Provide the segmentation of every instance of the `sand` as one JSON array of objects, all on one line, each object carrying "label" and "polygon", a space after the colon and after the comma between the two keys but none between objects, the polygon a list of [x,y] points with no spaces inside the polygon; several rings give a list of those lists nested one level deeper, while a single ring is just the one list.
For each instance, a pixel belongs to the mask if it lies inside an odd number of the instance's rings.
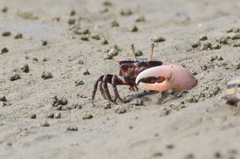
[{"label": "sand", "polygon": [[[23,0],[2,0],[0,4],[1,8],[0,17],[0,68],[0,158],[22,158],[27,159],[34,158],[38,159],[53,158],[129,158],[150,159],[154,158],[207,159],[217,158],[232,159],[240,158],[240,116],[235,106],[226,105],[226,100],[222,99],[225,93],[227,81],[240,75],[239,69],[240,65],[240,18],[240,2],[236,0],[224,1],[215,0],[209,1],[172,0],[160,1],[101,1],[87,0],[57,1],[37,0],[33,1]],[[130,91],[128,86],[118,86],[120,96],[128,102],[124,103],[118,100],[116,105],[103,99],[99,90],[96,94],[94,107],[91,102],[92,93],[94,84],[101,75],[108,74],[118,75],[119,71],[118,61],[132,56],[130,45],[134,44],[135,48],[143,52],[142,58],[148,58],[151,47],[152,39],[161,37],[165,38],[163,42],[155,42],[154,57],[167,65],[173,63],[183,66],[193,73],[198,82],[197,86],[190,91],[176,92],[172,91],[162,92],[149,91],[142,88],[137,92]],[[110,59],[106,59],[108,51],[115,47],[118,47],[118,54]],[[110,93],[114,93],[109,85]],[[109,44],[103,44],[105,39]]]}]

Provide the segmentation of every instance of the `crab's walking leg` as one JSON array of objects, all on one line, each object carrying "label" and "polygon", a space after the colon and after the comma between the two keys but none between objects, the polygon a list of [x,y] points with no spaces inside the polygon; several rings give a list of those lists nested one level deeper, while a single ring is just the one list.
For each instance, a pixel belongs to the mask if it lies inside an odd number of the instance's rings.
[{"label": "crab's walking leg", "polygon": [[[92,103],[94,106],[94,101],[97,90],[98,87],[98,83],[101,82],[102,83],[103,76],[104,75],[100,76],[96,82],[95,81],[94,88],[92,94]],[[101,93],[102,93],[102,88],[100,83],[100,87]],[[102,94],[102,95],[103,95],[104,94]]]},{"label": "crab's walking leg", "polygon": [[123,102],[123,101],[119,95],[118,91],[116,86],[119,85],[123,85],[124,84],[122,80],[120,79],[115,75],[114,75],[112,79],[112,86],[114,91],[115,97],[115,101],[117,98]]},{"label": "crab's walking leg", "polygon": [[113,75],[108,74],[104,76],[103,79],[103,88],[107,98],[108,99],[112,102],[116,104],[116,102],[111,99],[113,98],[111,98],[107,84],[108,83],[110,83],[110,79],[111,80]]},{"label": "crab's walking leg", "polygon": [[102,95],[104,99],[108,99],[107,98],[105,94],[103,86],[103,83],[102,80],[99,86],[101,92],[101,96]]}]

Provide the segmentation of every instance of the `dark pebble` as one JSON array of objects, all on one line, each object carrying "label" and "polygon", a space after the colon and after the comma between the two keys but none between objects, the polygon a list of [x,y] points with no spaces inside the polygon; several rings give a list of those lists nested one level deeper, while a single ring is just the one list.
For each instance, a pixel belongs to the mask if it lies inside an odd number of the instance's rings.
[{"label": "dark pebble", "polygon": [[14,81],[20,79],[20,75],[18,73],[14,72],[12,76],[10,76],[10,81]]},{"label": "dark pebble", "polygon": [[141,106],[143,105],[143,101],[140,99],[135,99],[129,103],[132,105]]},{"label": "dark pebble", "polygon": [[133,26],[133,29],[132,27],[131,32],[137,32],[138,30],[139,29],[135,26]]},{"label": "dark pebble", "polygon": [[84,61],[80,59],[78,62],[78,64],[84,64]]},{"label": "dark pebble", "polygon": [[144,22],[145,21],[145,17],[143,16],[138,17],[135,21],[136,22]]},{"label": "dark pebble", "polygon": [[9,51],[6,47],[2,49],[1,51],[2,55],[4,53],[10,52]]},{"label": "dark pebble", "polygon": [[83,72],[83,75],[90,75],[90,72],[87,70]]},{"label": "dark pebble", "polygon": [[90,34],[90,33],[89,29],[84,29],[78,33],[82,34]]},{"label": "dark pebble", "polygon": [[230,37],[233,41],[234,40],[240,39],[240,34],[238,33],[233,35]]},{"label": "dark pebble", "polygon": [[75,9],[74,11],[73,9],[70,13],[70,16],[74,16],[76,13]]},{"label": "dark pebble", "polygon": [[72,104],[72,108],[75,109],[82,109],[82,106],[80,104],[76,103],[74,104]]},{"label": "dark pebble", "polygon": [[208,69],[207,65],[204,65],[200,66],[203,71],[206,71]]},{"label": "dark pebble", "polygon": [[240,29],[236,27],[234,27],[232,31],[234,33],[236,33],[240,31]]},{"label": "dark pebble", "polygon": [[212,48],[212,46],[210,42],[205,42],[200,46],[200,50],[211,50]]},{"label": "dark pebble", "polygon": [[69,128],[68,126],[66,130],[69,131],[78,131],[78,128],[74,126],[69,126]]},{"label": "dark pebble", "polygon": [[118,27],[119,25],[120,24],[116,21],[112,21],[111,23],[111,27]]},{"label": "dark pebble", "polygon": [[201,41],[203,41],[208,40],[208,37],[206,36],[202,36],[198,39]]},{"label": "dark pebble", "polygon": [[49,60],[47,58],[43,58],[42,61],[45,62]]},{"label": "dark pebble", "polygon": [[164,42],[166,39],[163,37],[153,37],[151,40],[154,42]]},{"label": "dark pebble", "polygon": [[51,72],[46,72],[44,71],[41,76],[41,78],[45,79],[44,80],[48,79],[53,78],[53,76]]},{"label": "dark pebble", "polygon": [[198,42],[195,42],[191,44],[192,48],[197,48],[201,43],[197,41]]},{"label": "dark pebble", "polygon": [[56,17],[51,19],[53,20],[51,21],[58,22],[60,21],[60,17]]},{"label": "dark pebble", "polygon": [[223,56],[222,58],[221,56],[217,58],[218,61],[222,61],[223,60]]},{"label": "dark pebble", "polygon": [[197,101],[198,100],[194,97],[190,97],[189,99],[186,99],[186,102],[191,103],[196,103]]},{"label": "dark pebble", "polygon": [[115,113],[120,114],[126,113],[126,109],[124,107],[120,106],[119,106],[115,108]]},{"label": "dark pebble", "polygon": [[21,70],[26,73],[30,72],[29,71],[29,65],[27,64],[23,64],[25,65],[21,67]]},{"label": "dark pebble", "polygon": [[83,41],[89,41],[88,37],[86,36],[82,36],[81,39]]},{"label": "dark pebble", "polygon": [[10,36],[11,34],[11,32],[7,31],[5,32],[4,33],[3,31],[2,36]]},{"label": "dark pebble", "polygon": [[12,143],[8,142],[7,145],[8,146],[12,146]]},{"label": "dark pebble", "polygon": [[108,1],[106,1],[102,3],[102,5],[107,6],[112,6],[112,3]]},{"label": "dark pebble", "polygon": [[238,62],[234,62],[233,65],[235,69],[240,69],[240,63]]},{"label": "dark pebble", "polygon": [[135,53],[136,56],[142,56],[143,54],[142,50],[137,50]]},{"label": "dark pebble", "polygon": [[86,112],[85,111],[82,115],[82,117],[85,121],[87,119],[92,119],[94,117],[92,115]]},{"label": "dark pebble", "polygon": [[58,112],[54,114],[54,117],[57,119],[61,118],[61,114],[62,113]]},{"label": "dark pebble", "polygon": [[74,19],[69,19],[68,22],[69,25],[74,25],[76,20]]},{"label": "dark pebble", "polygon": [[155,157],[159,157],[164,155],[160,152],[155,153],[152,155]]},{"label": "dark pebble", "polygon": [[66,105],[65,108],[65,110],[70,110],[75,109],[75,105]]},{"label": "dark pebble", "polygon": [[54,113],[49,113],[47,116],[47,118],[49,118],[53,119],[54,117]]},{"label": "dark pebble", "polygon": [[101,40],[101,44],[103,45],[107,45],[108,43],[108,42],[105,38],[102,42]]},{"label": "dark pebble", "polygon": [[193,154],[189,154],[185,156],[184,159],[194,159],[194,155]]},{"label": "dark pebble", "polygon": [[170,144],[166,145],[166,148],[169,149],[173,149],[174,147],[174,145]]},{"label": "dark pebble", "polygon": [[[55,107],[59,105],[67,105],[68,101],[65,97],[60,97],[54,96],[53,98],[53,102],[52,106]],[[59,109],[60,110],[63,108]]]},{"label": "dark pebble", "polygon": [[49,127],[50,126],[48,122],[46,121],[41,121],[40,124],[42,127]]},{"label": "dark pebble", "polygon": [[121,10],[120,14],[123,16],[128,16],[133,14],[131,10],[129,9],[125,9]]},{"label": "dark pebble", "polygon": [[6,13],[8,10],[7,6],[6,8],[5,6],[2,10],[3,13]]},{"label": "dark pebble", "polygon": [[163,108],[160,112],[160,116],[165,116],[169,115],[170,112],[171,111],[165,108]]},{"label": "dark pebble", "polygon": [[212,47],[212,49],[220,49],[221,47],[222,46],[218,44],[214,44]]},{"label": "dark pebble", "polygon": [[217,39],[217,43],[218,42],[221,44],[228,44],[228,42],[227,37],[222,37],[219,39]]},{"label": "dark pebble", "polygon": [[35,62],[38,62],[38,58],[34,57],[32,60]]},{"label": "dark pebble", "polygon": [[111,109],[111,103],[110,102],[106,102],[103,107],[105,108],[103,109]]},{"label": "dark pebble", "polygon": [[17,34],[14,38],[15,39],[21,39],[23,37],[21,33]]},{"label": "dark pebble", "polygon": [[75,82],[74,80],[75,86],[84,85],[84,82],[81,80],[76,80]]},{"label": "dark pebble", "polygon": [[0,97],[0,101],[4,102],[8,101],[7,100],[5,96],[1,96],[3,97]]},{"label": "dark pebble", "polygon": [[63,110],[63,107],[60,105],[56,107],[56,110]]},{"label": "dark pebble", "polygon": [[118,49],[114,47],[115,48],[109,49],[111,50],[107,53],[112,56],[117,56],[118,54]]},{"label": "dark pebble", "polygon": [[133,126],[130,126],[127,128],[132,129],[133,129]]},{"label": "dark pebble", "polygon": [[213,61],[218,59],[218,56],[212,56],[210,59],[210,61]]},{"label": "dark pebble", "polygon": [[217,158],[221,158],[223,156],[219,153],[221,152],[216,152],[214,156]]},{"label": "dark pebble", "polygon": [[9,105],[11,105],[6,102],[2,102],[2,105],[1,103],[0,108],[1,106],[4,107]]},{"label": "dark pebble", "polygon": [[226,30],[226,33],[229,33],[233,32],[233,28],[229,28],[231,29]]},{"label": "dark pebble", "polygon": [[44,41],[41,42],[42,47],[43,46],[45,46],[49,43],[48,42],[44,40]]},{"label": "dark pebble", "polygon": [[231,46],[233,47],[240,47],[240,43],[236,43]]},{"label": "dark pebble", "polygon": [[36,114],[32,113],[34,114],[31,114],[29,115],[30,119],[36,119]]},{"label": "dark pebble", "polygon": [[101,39],[99,35],[97,34],[95,34],[91,36],[92,39],[99,40]]},{"label": "dark pebble", "polygon": [[100,13],[105,13],[109,11],[108,8],[102,8],[104,9],[100,10]]},{"label": "dark pebble", "polygon": [[217,63],[217,65],[218,67],[227,66],[227,63],[225,62],[221,62]]}]

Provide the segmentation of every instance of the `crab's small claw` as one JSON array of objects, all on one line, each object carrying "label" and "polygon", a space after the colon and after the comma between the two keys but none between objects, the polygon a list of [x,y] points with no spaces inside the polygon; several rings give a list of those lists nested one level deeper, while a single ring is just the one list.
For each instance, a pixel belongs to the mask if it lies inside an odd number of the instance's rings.
[{"label": "crab's small claw", "polygon": [[170,64],[172,65],[164,65],[151,68],[148,69],[141,72],[137,77],[135,83],[142,87],[150,90],[165,91],[172,89],[176,91],[189,90],[196,86],[197,85],[197,81],[193,75],[188,70],[181,66],[174,64]]}]

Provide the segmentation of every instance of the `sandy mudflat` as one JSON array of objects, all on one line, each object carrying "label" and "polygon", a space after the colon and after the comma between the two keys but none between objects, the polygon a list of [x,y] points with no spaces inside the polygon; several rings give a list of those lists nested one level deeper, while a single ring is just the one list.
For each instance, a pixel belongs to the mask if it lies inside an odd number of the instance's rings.
[{"label": "sandy mudflat", "polygon": [[[0,25],[0,146],[0,158],[46,159],[51,158],[109,158],[153,159],[157,158],[172,159],[240,159],[240,114],[236,114],[237,107],[227,105],[225,100],[221,99],[225,92],[226,82],[231,79],[240,75],[240,2],[236,0],[223,1],[219,0],[205,1],[176,0],[122,1],[112,1],[76,0],[68,1],[58,0],[1,0]],[[105,101],[98,90],[95,100],[95,108],[91,103],[93,86],[98,77],[104,74],[118,74],[119,70],[118,60],[132,56],[130,45],[134,43],[136,50],[140,49],[143,53],[142,57],[148,57],[153,37],[164,37],[165,41],[155,43],[154,58],[162,61],[166,64],[176,63],[183,66],[193,73],[199,84],[191,91],[177,92],[172,91],[162,92],[147,91],[141,88],[136,92],[129,91],[128,86],[118,86],[120,96],[130,102],[122,103],[117,99],[117,105]],[[110,59],[104,59],[108,51],[116,45],[118,49],[118,55]],[[109,43],[103,45],[104,38]],[[138,30],[132,31],[135,25]]]}]

